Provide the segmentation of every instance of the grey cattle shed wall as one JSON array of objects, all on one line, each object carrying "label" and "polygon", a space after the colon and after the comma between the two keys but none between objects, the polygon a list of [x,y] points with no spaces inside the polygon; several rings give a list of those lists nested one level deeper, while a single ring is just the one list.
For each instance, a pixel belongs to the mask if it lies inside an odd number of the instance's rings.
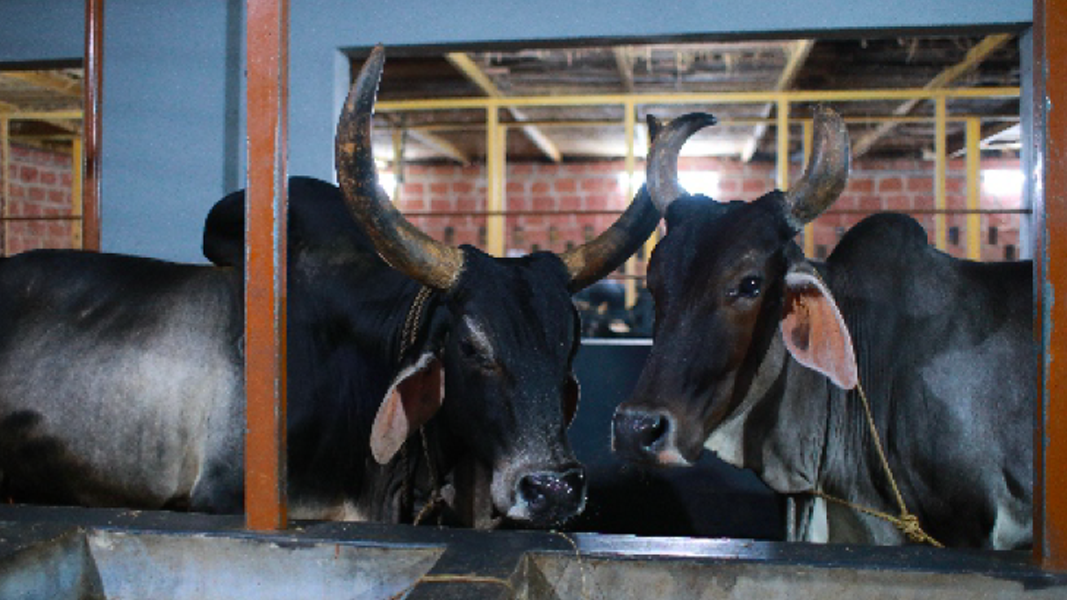
[{"label": "grey cattle shed wall", "polygon": [[[654,6],[638,0],[587,1],[544,0],[540,2],[412,0],[404,3],[331,0],[304,0],[291,2],[289,173],[333,179],[332,136],[348,70],[340,49],[364,47],[381,42],[388,46],[624,39],[674,38],[707,35],[734,37],[757,36],[831,35],[844,31],[1014,27],[1032,22],[1033,5],[1029,0],[990,1],[854,0],[849,1],[757,0],[746,2],[666,2]],[[200,261],[201,221],[214,201],[244,183],[243,1],[110,1],[106,2],[102,178],[102,246],[105,251],[137,254],[181,261]],[[83,2],[79,0],[3,0],[0,4],[0,63],[80,58],[83,51]]]}]

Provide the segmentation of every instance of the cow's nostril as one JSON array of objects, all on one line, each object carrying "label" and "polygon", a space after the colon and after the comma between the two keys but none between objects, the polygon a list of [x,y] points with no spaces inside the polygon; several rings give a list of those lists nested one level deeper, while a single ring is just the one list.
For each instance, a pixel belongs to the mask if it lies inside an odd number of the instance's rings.
[{"label": "cow's nostril", "polygon": [[661,415],[651,415],[641,422],[638,432],[640,442],[644,448],[650,449],[660,441],[666,433],[668,429],[668,422],[665,416]]},{"label": "cow's nostril", "polygon": [[522,478],[519,485],[519,494],[529,507],[531,512],[541,512],[547,503],[546,496],[547,483],[542,476],[535,475]]},{"label": "cow's nostril", "polygon": [[642,455],[654,454],[663,443],[669,430],[670,422],[666,415],[659,413],[648,413],[640,411],[619,411],[616,415],[614,421],[614,436],[617,450],[627,453],[644,454]]},{"label": "cow's nostril", "polygon": [[526,475],[519,482],[517,490],[521,500],[526,504],[530,515],[539,520],[552,521],[562,521],[576,514],[583,503],[585,492],[584,472],[580,469],[571,469],[564,473],[540,472]]}]

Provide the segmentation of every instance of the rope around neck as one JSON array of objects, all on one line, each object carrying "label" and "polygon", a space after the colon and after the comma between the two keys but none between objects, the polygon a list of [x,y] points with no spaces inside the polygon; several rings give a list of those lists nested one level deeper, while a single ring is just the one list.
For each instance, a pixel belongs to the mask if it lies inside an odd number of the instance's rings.
[{"label": "rope around neck", "polygon": [[403,361],[405,353],[414,345],[418,331],[418,325],[424,305],[427,300],[433,292],[432,288],[422,286],[413,300],[405,319],[401,335],[401,346],[398,355],[398,360]]},{"label": "rope around neck", "polygon": [[869,402],[861,384],[857,383],[857,390],[863,406],[866,419],[883,469],[889,482],[900,512],[899,517],[835,497],[818,490],[812,491],[813,495],[887,521],[896,527],[911,541],[917,543],[926,543],[934,547],[943,548],[943,544],[931,536],[923,529],[917,516],[909,512],[884,452],[881,439],[876,428]]},{"label": "rope around neck", "polygon": [[[398,355],[398,361],[402,362],[406,354],[415,344],[418,332],[418,325],[426,302],[432,294],[433,289],[422,285],[412,302],[407,313],[401,333],[401,344]],[[428,440],[425,427],[419,427],[421,443],[430,478],[431,490],[430,497],[413,520],[413,525],[418,525],[444,502],[441,483],[436,472],[436,468],[430,454]],[[414,486],[414,479],[417,475],[417,467],[410,470],[402,484],[402,494],[406,496]],[[408,445],[406,441],[402,448],[402,455],[407,459]]]},{"label": "rope around neck", "polygon": [[[818,489],[814,490],[812,494],[823,499],[848,507],[852,509],[887,521],[896,527],[911,541],[917,543],[926,543],[939,548],[945,547],[940,542],[931,536],[923,529],[917,516],[909,512],[898,486],[883,449],[883,445],[875,424],[869,402],[862,385],[857,378],[856,389],[863,405],[865,417],[882,466],[885,472],[899,509],[900,515],[896,516],[864,506],[858,505],[830,495]],[[813,273],[820,283],[828,290],[829,288],[817,269],[812,269]]]}]

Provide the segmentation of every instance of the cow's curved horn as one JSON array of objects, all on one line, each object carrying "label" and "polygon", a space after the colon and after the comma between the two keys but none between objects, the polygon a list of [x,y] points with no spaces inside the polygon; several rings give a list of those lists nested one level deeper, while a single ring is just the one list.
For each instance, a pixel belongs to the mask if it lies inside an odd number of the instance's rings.
[{"label": "cow's curved horn", "polygon": [[568,288],[571,294],[581,290],[607,275],[633,254],[654,230],[660,219],[660,213],[654,205],[645,186],[642,186],[626,211],[606,230],[597,237],[571,250],[565,252],[559,256],[566,266],[570,277]]},{"label": "cow's curved horn", "polygon": [[437,242],[414,226],[399,213],[379,186],[372,150],[372,125],[374,104],[385,58],[384,48],[379,45],[374,49],[364,65],[350,91],[339,121],[335,142],[335,157],[338,180],[350,211],[366,230],[379,254],[393,267],[427,286],[444,291],[449,290],[458,278],[463,266],[463,253],[459,249]]},{"label": "cow's curved horn", "polygon": [[678,181],[677,159],[681,148],[689,137],[702,128],[716,123],[716,118],[709,113],[693,112],[671,120],[654,138],[647,166],[647,178],[652,200],[661,214],[665,215],[670,204],[685,193]]},{"label": "cow's curved horn", "polygon": [[652,144],[658,136],[663,127],[662,123],[658,118],[651,114],[646,114],[646,121],[648,137],[648,142],[650,149]]},{"label": "cow's curved horn", "polygon": [[812,152],[805,173],[786,194],[787,213],[790,217],[793,227],[798,231],[833,204],[846,186],[850,167],[850,143],[846,125],[841,117],[829,107],[818,106],[814,115],[814,128]]},{"label": "cow's curved horn", "polygon": [[[635,252],[654,230],[660,218],[660,214],[652,202],[646,187],[642,186],[628,208],[613,225],[596,238],[574,249],[560,255],[570,274],[569,290],[573,293],[582,289],[604,277]],[[660,123],[653,115],[648,115],[647,120],[650,140],[654,139],[662,127]]]}]

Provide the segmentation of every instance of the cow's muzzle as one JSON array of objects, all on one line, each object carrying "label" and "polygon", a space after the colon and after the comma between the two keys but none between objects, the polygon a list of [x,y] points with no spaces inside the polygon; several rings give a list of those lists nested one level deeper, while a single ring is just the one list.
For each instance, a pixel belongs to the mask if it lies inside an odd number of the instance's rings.
[{"label": "cow's muzzle", "polygon": [[586,480],[583,467],[578,466],[562,472],[542,471],[527,474],[520,478],[515,487],[515,504],[509,513],[509,517],[528,522],[536,526],[551,526],[563,523],[581,513],[584,508],[586,493]]},{"label": "cow's muzzle", "polygon": [[679,449],[676,439],[677,427],[672,415],[665,412],[619,407],[616,411],[613,421],[612,442],[612,450],[621,457],[632,462],[670,466],[691,466],[694,461],[685,457]]}]

